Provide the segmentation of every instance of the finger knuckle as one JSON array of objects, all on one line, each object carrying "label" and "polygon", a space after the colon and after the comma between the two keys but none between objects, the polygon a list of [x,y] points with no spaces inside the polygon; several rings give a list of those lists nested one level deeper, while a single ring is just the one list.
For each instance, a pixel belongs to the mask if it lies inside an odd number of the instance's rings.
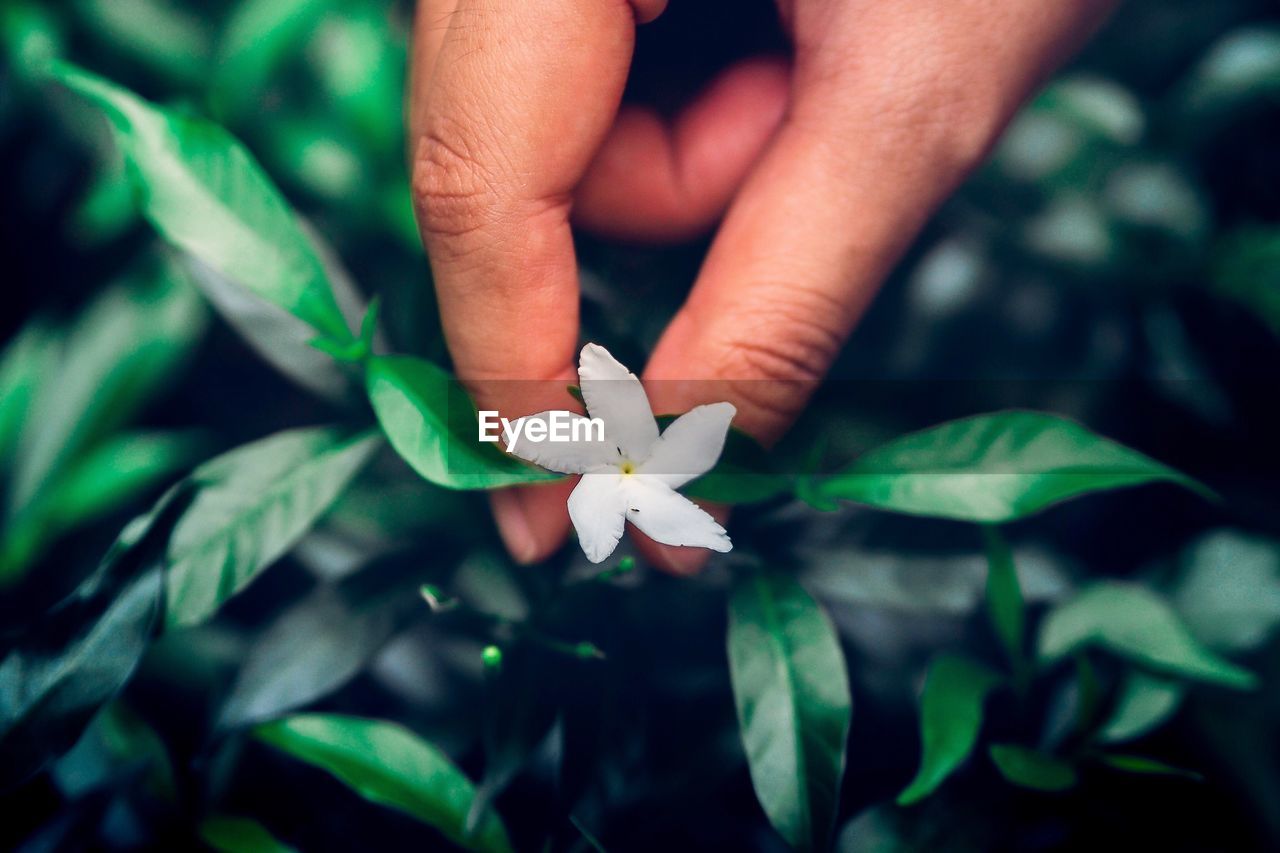
[{"label": "finger knuckle", "polygon": [[741,306],[724,328],[718,347],[721,363],[714,368],[719,375],[730,377],[736,399],[768,419],[788,420],[798,412],[823,376],[843,343],[847,310],[842,303],[821,293],[792,287],[779,287],[776,297]]},{"label": "finger knuckle", "polygon": [[730,343],[729,350],[731,359],[743,368],[741,372],[749,377],[766,381],[811,381],[820,377],[825,363],[825,355],[819,351],[826,348],[811,341],[776,337],[756,336],[752,337],[740,337]]},{"label": "finger knuckle", "polygon": [[724,350],[729,358],[748,375],[769,379],[809,381],[820,379],[843,343],[846,309],[842,301],[833,298],[818,290],[791,285],[752,288],[759,295],[739,306],[733,316]]},{"label": "finger knuckle", "polygon": [[495,178],[475,144],[462,130],[447,122],[436,122],[422,134],[415,152],[412,180],[413,198],[421,229],[427,241],[442,246],[454,245],[481,232],[493,221],[494,213],[501,205]]}]

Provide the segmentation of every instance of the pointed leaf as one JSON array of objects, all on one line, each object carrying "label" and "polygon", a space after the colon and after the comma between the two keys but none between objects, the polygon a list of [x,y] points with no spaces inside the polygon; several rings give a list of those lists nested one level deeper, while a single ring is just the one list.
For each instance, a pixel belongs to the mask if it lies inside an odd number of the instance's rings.
[{"label": "pointed leaf", "polygon": [[225,25],[219,44],[211,82],[211,98],[221,113],[240,113],[257,105],[254,101],[270,89],[273,74],[289,55],[299,50],[307,37],[315,32],[320,19],[335,5],[331,0],[246,0],[236,4]]},{"label": "pointed leaf", "polygon": [[60,528],[75,525],[126,504],[139,493],[190,464],[202,445],[200,438],[192,433],[121,433],[100,443],[78,460],[54,486],[49,497],[49,512],[57,518]]},{"label": "pointed leaf", "polygon": [[10,503],[11,514],[37,499],[39,491],[51,485],[58,475],[94,442],[135,415],[177,369],[203,333],[207,315],[196,292],[168,265],[144,277],[106,290],[76,319],[55,365],[38,385],[21,438]]},{"label": "pointed leaf", "polygon": [[731,595],[727,644],[731,677],[742,739],[757,797],[774,827],[791,846],[804,850],[823,849],[831,832],[843,770],[852,703],[843,653],[833,626],[821,608],[791,576],[775,572],[759,572],[736,577]]},{"label": "pointed leaf", "polygon": [[1226,233],[1218,242],[1214,251],[1212,279],[1216,291],[1247,308],[1276,335],[1280,335],[1280,258],[1280,229],[1264,226],[1242,226]]},{"label": "pointed leaf", "polygon": [[140,770],[144,773],[144,785],[149,794],[167,802],[176,802],[175,776],[172,760],[163,739],[147,722],[119,700],[115,700],[100,710],[72,749],[64,755],[50,768],[52,776],[62,794],[70,799],[79,799],[94,790],[137,778]]},{"label": "pointed leaf", "polygon": [[1217,40],[1207,51],[1179,87],[1179,105],[1187,114],[1188,124],[1202,132],[1207,119],[1217,116],[1231,116],[1237,114],[1242,104],[1250,100],[1258,100],[1268,104],[1280,91],[1280,27],[1252,26],[1233,30]]},{"label": "pointed leaf", "polygon": [[27,638],[0,663],[0,749],[6,769],[0,783],[16,781],[10,771],[22,775],[37,769],[51,756],[69,745],[99,705],[108,699],[127,681],[149,642],[160,599],[161,575],[156,568],[123,587],[117,596],[65,646],[58,643],[62,633],[60,625],[47,639],[43,634]]},{"label": "pointed leaf", "polygon": [[106,114],[141,193],[145,215],[164,237],[263,299],[285,309],[324,334],[342,341],[352,337],[332,292],[324,268],[286,202],[247,151],[221,127],[201,119],[156,106],[98,76],[62,63],[54,73],[57,79],[92,102]]},{"label": "pointed leaf", "polygon": [[1211,652],[1196,641],[1168,604],[1152,591],[1134,584],[1111,582],[1095,584],[1054,608],[1042,624],[1039,639],[1039,654],[1044,661],[1053,661],[1078,649],[1090,646],[1100,647],[1157,671],[1239,689],[1251,688],[1257,682],[1253,674]]},{"label": "pointed leaf", "polygon": [[289,550],[326,512],[380,445],[377,436],[366,433],[350,437],[335,429],[315,428],[283,432],[224,454],[201,466],[191,476],[197,488],[192,504],[176,528],[168,546],[166,623],[168,627],[191,625],[208,618],[228,599]]},{"label": "pointed leaf", "polygon": [[452,841],[473,850],[503,853],[512,849],[505,828],[496,814],[490,811],[475,833],[467,837],[464,827],[467,811],[476,792],[472,784],[443,753],[404,727],[391,722],[340,715],[298,715],[257,727],[255,736],[302,761],[324,769],[367,800],[400,810],[436,828]]},{"label": "pointed leaf", "polygon": [[187,465],[195,455],[200,443],[194,435],[158,434],[122,434],[105,439],[89,450],[80,459],[69,461],[67,469],[11,520],[0,540],[0,582],[10,579],[40,557],[50,543],[69,529],[127,505],[138,494]]},{"label": "pointed leaf", "polygon": [[1242,651],[1260,646],[1280,624],[1280,542],[1223,529],[1209,534],[1194,542],[1183,557],[1184,569],[1173,594],[1173,602],[1195,636],[1210,647],[1228,651]]},{"label": "pointed leaf", "polygon": [[1135,671],[1128,674],[1123,682],[1109,718],[1100,731],[1098,737],[1105,742],[1117,742],[1134,739],[1160,726],[1176,712],[1186,692],[1185,684]]},{"label": "pointed leaf", "polygon": [[924,799],[967,759],[976,742],[983,718],[983,706],[988,695],[1001,681],[1000,676],[989,668],[967,658],[956,655],[943,655],[933,662],[928,673],[921,702],[921,718],[920,722],[922,746],[920,766],[914,779],[897,797],[898,805],[909,805]]},{"label": "pointed leaf", "polygon": [[127,682],[153,637],[162,598],[162,547],[186,500],[180,489],[173,489],[151,511],[128,524],[95,571],[70,597],[39,619],[0,662],[0,788],[21,780],[70,747],[99,709]]},{"label": "pointed leaf", "polygon": [[480,442],[476,408],[459,383],[444,371],[427,361],[413,357],[381,356],[372,358],[367,362],[366,379],[369,398],[384,432],[394,449],[424,478],[440,486],[458,489],[485,489],[556,479],[557,476],[505,455],[495,444]]},{"label": "pointed leaf", "polygon": [[220,853],[292,853],[293,848],[277,840],[262,824],[249,818],[225,816],[216,816],[205,819],[199,826],[199,833],[201,840]]},{"label": "pointed leaf", "polygon": [[386,643],[400,622],[400,611],[417,605],[411,597],[364,596],[353,590],[364,585],[365,573],[357,574],[341,585],[322,586],[286,610],[261,633],[248,652],[218,719],[220,729],[238,727],[271,719],[308,704],[341,687],[360,671],[369,658]]},{"label": "pointed leaf", "polygon": [[210,47],[207,31],[198,15],[179,4],[173,4],[159,0],[79,0],[73,5],[78,18],[84,18],[85,29],[110,44],[113,50],[120,51],[145,64],[151,72],[184,84],[200,83],[209,59]]},{"label": "pointed leaf", "polygon": [[818,501],[843,498],[894,512],[971,521],[1005,522],[1031,515],[1064,500],[1097,491],[1161,481],[1178,484],[1205,495],[1207,491],[1192,479],[1131,449],[1097,435],[1081,425],[1055,415],[1026,411],[1007,411],[961,419],[900,438],[868,452],[842,472],[820,479],[810,487]]},{"label": "pointed leaf", "polygon": [[0,471],[6,470],[12,463],[17,442],[40,384],[50,378],[60,345],[53,332],[36,321],[25,326],[9,343],[0,354]]},{"label": "pointed leaf", "polygon": [[1199,773],[1167,764],[1144,756],[1112,753],[1102,755],[1100,759],[1102,763],[1114,769],[1128,773],[1142,775],[1173,776],[1201,782],[1203,778]]},{"label": "pointed leaf", "polygon": [[1011,744],[995,744],[990,747],[990,756],[1006,780],[1021,787],[1050,792],[1062,791],[1073,787],[1077,780],[1077,773],[1070,764],[1031,749]]},{"label": "pointed leaf", "polygon": [[999,531],[994,526],[983,526],[988,563],[988,573],[986,587],[986,598],[988,613],[995,630],[1015,671],[1022,670],[1025,653],[1025,605],[1012,553],[1007,542]]}]

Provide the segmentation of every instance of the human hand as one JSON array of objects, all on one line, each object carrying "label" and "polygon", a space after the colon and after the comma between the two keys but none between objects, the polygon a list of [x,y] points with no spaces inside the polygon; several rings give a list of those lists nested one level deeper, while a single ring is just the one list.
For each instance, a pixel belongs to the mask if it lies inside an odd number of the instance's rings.
[{"label": "human hand", "polygon": [[[563,405],[563,398],[519,399],[512,379],[573,381],[578,342],[578,276],[569,223],[619,237],[656,240],[685,238],[721,221],[698,280],[659,342],[644,373],[655,411],[680,412],[704,402],[730,400],[739,410],[734,424],[766,443],[776,440],[796,417],[885,276],[935,208],[986,153],[1018,106],[1101,22],[1115,0],[1079,0],[1051,5],[1035,0],[778,0],[780,16],[795,49],[790,63],[757,59],[728,68],[670,126],[645,107],[620,106],[638,25],[661,15],[666,0],[419,0],[409,118],[415,203],[435,282],[446,339],[459,376],[472,387],[483,407],[519,415]],[[501,491],[492,495],[499,528],[514,558],[531,563],[558,548],[569,528],[563,484]],[[650,555],[675,572],[696,569],[706,552],[658,547]]]}]

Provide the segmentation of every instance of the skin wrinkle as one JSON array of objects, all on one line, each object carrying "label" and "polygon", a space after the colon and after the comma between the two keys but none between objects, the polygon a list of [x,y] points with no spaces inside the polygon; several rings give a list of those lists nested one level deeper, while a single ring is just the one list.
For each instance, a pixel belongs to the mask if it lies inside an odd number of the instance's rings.
[{"label": "skin wrinkle", "polygon": [[[505,195],[496,191],[493,185],[475,181],[469,167],[458,164],[456,151],[444,145],[418,155],[413,184],[420,224],[426,240],[439,259],[453,265],[478,256],[482,267],[485,262],[501,263],[510,256],[512,270],[524,270],[536,265],[541,254],[536,247],[507,239],[507,235],[521,233],[521,226],[536,226],[545,218],[545,228],[529,227],[523,228],[526,241],[544,232],[566,226],[570,201],[567,196],[523,200],[519,195]],[[421,144],[429,146],[431,141],[425,138]],[[448,162],[440,156],[447,151]]]},{"label": "skin wrinkle", "polygon": [[[793,279],[773,283],[753,282],[750,291],[752,298],[736,302],[728,312],[714,318],[707,318],[704,327],[712,341],[711,349],[726,353],[725,361],[703,367],[709,374],[735,378],[742,376],[783,380],[788,378],[813,379],[825,372],[825,365],[843,343],[849,304],[818,289],[795,284]],[[764,339],[777,339],[793,345],[795,352],[780,359],[795,364],[798,372],[795,377],[770,371],[761,377],[751,370],[732,370],[741,349],[758,349]]]}]

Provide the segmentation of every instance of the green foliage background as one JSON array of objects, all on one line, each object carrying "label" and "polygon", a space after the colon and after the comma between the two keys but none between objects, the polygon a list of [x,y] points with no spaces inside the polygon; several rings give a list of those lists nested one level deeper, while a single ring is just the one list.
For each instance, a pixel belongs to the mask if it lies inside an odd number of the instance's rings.
[{"label": "green foliage background", "polygon": [[[1280,13],[1263,0],[1136,0],[1021,113],[989,161],[938,214],[902,262],[794,434],[769,457],[743,437],[692,493],[736,501],[733,553],[695,579],[674,580],[622,555],[595,576],[572,543],[544,566],[517,568],[503,556],[479,490],[542,476],[495,453],[445,458],[471,414],[450,375],[406,185],[402,114],[409,8],[386,0],[70,0],[0,6],[0,259],[7,310],[0,320],[0,845],[22,849],[655,849],[1070,849],[1097,844],[1190,849],[1274,849],[1280,842],[1278,376],[1280,357]],[[582,238],[585,335],[637,367],[693,278],[705,244],[651,250]],[[642,36],[630,95],[673,108],[737,51],[781,48],[766,4],[677,4]]]}]

